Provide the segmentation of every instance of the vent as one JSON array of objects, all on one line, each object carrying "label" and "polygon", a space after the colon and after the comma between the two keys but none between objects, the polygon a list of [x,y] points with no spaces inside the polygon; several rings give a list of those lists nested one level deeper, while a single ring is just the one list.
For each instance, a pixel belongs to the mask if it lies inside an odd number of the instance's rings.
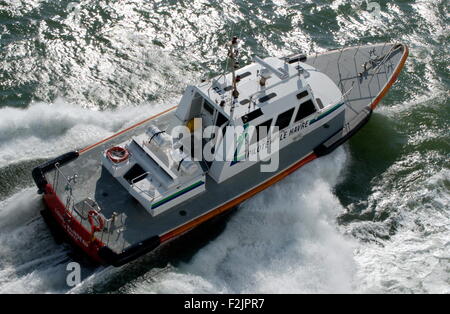
[{"label": "vent", "polygon": [[241,105],[245,105],[251,102],[250,101],[249,99],[245,99],[240,102]]},{"label": "vent", "polygon": [[304,90],[306,91],[303,91],[300,93],[296,95],[297,99],[301,99],[308,96],[308,91]]},{"label": "vent", "polygon": [[251,75],[251,72],[245,72],[241,74],[238,74],[236,77],[236,79],[237,81],[242,80],[242,79]]},{"label": "vent", "polygon": [[261,109],[259,107],[258,109],[254,111],[249,113],[246,115],[242,116],[242,119],[243,123],[247,123],[263,115],[263,113]]},{"label": "vent", "polygon": [[260,103],[266,102],[273,98],[277,96],[277,94],[276,93],[272,93],[270,94],[260,98],[259,101],[260,102],[262,102]]}]

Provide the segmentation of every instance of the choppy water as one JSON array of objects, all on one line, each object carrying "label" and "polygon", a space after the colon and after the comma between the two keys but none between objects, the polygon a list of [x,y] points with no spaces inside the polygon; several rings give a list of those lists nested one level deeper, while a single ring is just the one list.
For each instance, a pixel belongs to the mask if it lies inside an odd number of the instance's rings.
[{"label": "choppy water", "polygon": [[[449,1],[379,1],[380,11],[369,12],[364,1],[255,1],[229,0],[219,1],[104,1],[2,0],[0,4],[0,292],[377,292],[450,293],[450,190],[449,15]],[[33,186],[30,174],[32,168],[47,158],[90,144],[175,103],[187,84],[221,72],[226,51],[223,46],[233,33],[239,35],[245,43],[244,64],[252,54],[280,56],[300,50],[313,53],[340,46],[400,40],[410,45],[411,53],[400,79],[379,106],[368,125],[346,144],[331,155],[309,164],[282,182],[246,202],[216,234],[197,244],[176,246],[159,261],[146,257],[120,269],[83,267],[83,283],[71,290],[65,284],[66,264],[74,258],[68,247],[56,245],[39,215],[43,205]]]}]

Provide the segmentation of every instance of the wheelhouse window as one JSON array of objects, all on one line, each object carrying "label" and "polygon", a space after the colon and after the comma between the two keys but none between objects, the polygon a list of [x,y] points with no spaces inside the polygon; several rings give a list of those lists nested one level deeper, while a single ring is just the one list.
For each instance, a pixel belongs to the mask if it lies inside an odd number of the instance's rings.
[{"label": "wheelhouse window", "polygon": [[[258,142],[267,136],[269,132],[270,127],[272,123],[272,119],[270,119],[256,126],[256,134],[257,142]],[[265,128],[265,132],[262,132],[261,129],[262,129]]]},{"label": "wheelhouse window", "polygon": [[308,96],[308,91],[304,90],[306,91],[303,91],[296,95],[297,99],[301,99]]},{"label": "wheelhouse window", "polygon": [[324,107],[324,106],[320,98],[316,98],[316,101],[320,109],[323,109]]},{"label": "wheelhouse window", "polygon": [[275,126],[278,126],[280,131],[281,130],[282,130],[289,126],[294,112],[294,107],[290,109],[279,115],[275,124]]},{"label": "wheelhouse window", "polygon": [[218,112],[217,119],[216,118],[216,123],[215,125],[219,127],[222,127],[226,122],[227,124],[228,120],[221,112]]},{"label": "wheelhouse window", "polygon": [[251,112],[243,116],[242,119],[243,123],[247,123],[263,115],[263,113],[261,109],[259,107],[258,109]]},{"label": "wheelhouse window", "polygon": [[203,108],[212,115],[214,114],[214,108],[205,100],[203,104]]},{"label": "wheelhouse window", "polygon": [[296,122],[301,120],[316,112],[316,109],[312,101],[313,100],[309,100],[305,102],[301,104],[300,103],[299,109],[296,116],[295,121]]}]

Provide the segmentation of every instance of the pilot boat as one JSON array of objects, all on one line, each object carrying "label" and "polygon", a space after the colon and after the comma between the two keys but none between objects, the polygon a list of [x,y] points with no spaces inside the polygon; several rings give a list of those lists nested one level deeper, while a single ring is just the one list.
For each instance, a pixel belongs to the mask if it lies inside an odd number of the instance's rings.
[{"label": "pilot boat", "polygon": [[234,208],[244,201],[281,180],[307,163],[331,152],[346,141],[368,122],[374,109],[396,80],[408,56],[408,47],[400,43],[385,43],[343,48],[313,55],[295,54],[280,58],[270,57],[264,59],[254,56],[252,63],[239,69],[238,63],[240,42],[235,36],[228,44],[228,72],[187,88],[176,106],[151,117],[91,146],[70,152],[44,163],[33,170],[32,175],[46,206],[42,213],[47,223],[81,249],[95,262],[106,265],[121,266],[141,256]]}]

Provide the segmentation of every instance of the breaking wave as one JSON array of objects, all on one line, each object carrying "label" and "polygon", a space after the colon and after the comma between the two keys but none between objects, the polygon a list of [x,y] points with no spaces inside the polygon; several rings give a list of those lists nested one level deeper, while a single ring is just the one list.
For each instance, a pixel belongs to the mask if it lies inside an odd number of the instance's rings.
[{"label": "breaking wave", "polygon": [[342,148],[332,155],[316,161],[304,167],[298,172],[243,204],[220,236],[201,250],[187,263],[183,263],[173,270],[164,273],[148,282],[145,275],[125,287],[123,291],[143,293],[266,293],[349,292],[353,290],[352,284],[357,266],[353,258],[353,250],[356,244],[353,240],[342,235],[335,224],[336,215],[342,211],[342,206],[333,192],[333,186],[337,183],[347,155]]},{"label": "breaking wave", "polygon": [[69,104],[61,99],[52,104],[42,103],[35,103],[25,109],[21,109],[5,107],[0,109],[0,168],[12,163],[16,163],[27,160],[47,158],[73,150],[85,147],[99,140],[111,135],[124,128],[140,121],[160,111],[173,106],[173,101],[157,105],[153,104],[129,107],[123,107],[117,110],[94,111]]},{"label": "breaking wave", "polygon": [[[227,7],[210,0],[180,1],[181,5],[168,1],[112,3],[80,1],[78,11],[68,12],[66,3],[49,0],[12,0],[0,10],[0,37],[0,292],[68,292],[175,292],[179,293],[200,292],[373,292],[450,293],[450,226],[449,117],[448,84],[448,2],[440,0],[382,3],[379,16],[367,9],[364,1],[330,1],[298,3],[294,1],[225,1]],[[175,104],[184,87],[206,74],[216,74],[223,71],[224,43],[235,32],[243,38],[242,63],[249,62],[252,54],[280,56],[299,51],[314,53],[342,45],[401,40],[410,46],[410,56],[398,83],[391,90],[366,126],[347,144],[329,156],[316,160],[281,182],[247,201],[227,222],[219,236],[193,253],[188,260],[171,259],[169,266],[155,266],[143,258],[119,269],[82,267],[83,282],[75,288],[66,287],[66,264],[75,258],[67,245],[56,245],[39,214],[43,204],[32,183],[30,171],[39,162],[77,148],[82,148]]]}]

